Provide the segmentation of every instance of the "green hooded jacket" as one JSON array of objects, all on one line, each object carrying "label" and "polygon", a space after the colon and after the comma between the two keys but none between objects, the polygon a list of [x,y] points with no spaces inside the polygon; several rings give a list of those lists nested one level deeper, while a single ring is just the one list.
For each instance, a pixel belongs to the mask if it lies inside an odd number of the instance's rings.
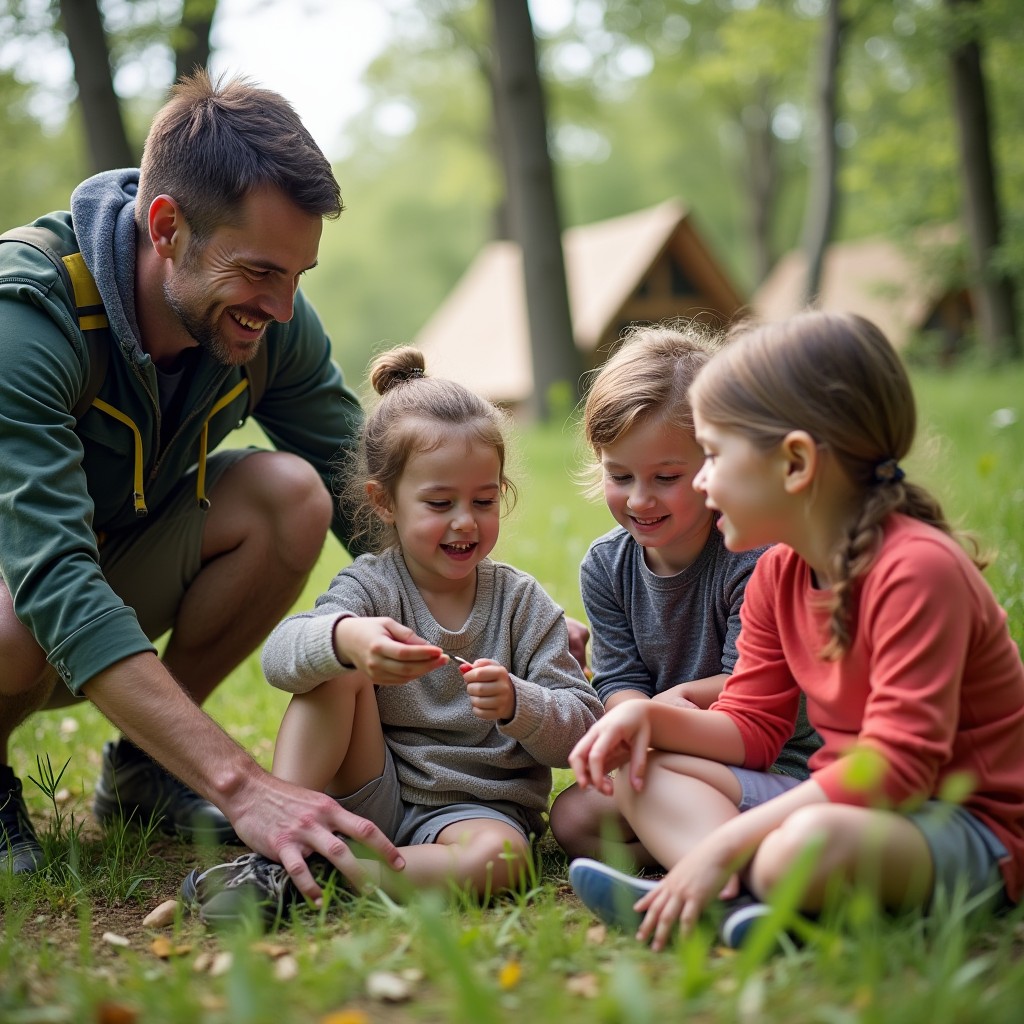
[{"label": "green hooded jacket", "polygon": [[[52,213],[35,221],[67,239],[75,236],[101,295],[111,326],[112,354],[95,404],[77,421],[72,413],[89,380],[89,353],[80,330],[76,308],[52,262],[34,247],[10,242],[0,245],[0,573],[13,597],[15,611],[73,693],[96,674],[132,654],[153,650],[135,615],[109,587],[98,562],[98,542],[107,532],[144,529],[185,472],[198,465],[247,416],[249,399],[241,368],[223,366],[201,349],[172,436],[163,436],[155,366],[139,344],[133,307],[135,244],[133,210],[137,170],[99,174],[76,188],[71,212]],[[299,292],[290,322],[270,324],[264,339],[268,358],[265,390],[252,414],[275,446],[309,460],[331,491],[339,450],[351,447],[362,421],[361,407],[332,360],[330,342],[315,312]],[[333,530],[344,545],[349,539],[349,524],[336,512]]]}]

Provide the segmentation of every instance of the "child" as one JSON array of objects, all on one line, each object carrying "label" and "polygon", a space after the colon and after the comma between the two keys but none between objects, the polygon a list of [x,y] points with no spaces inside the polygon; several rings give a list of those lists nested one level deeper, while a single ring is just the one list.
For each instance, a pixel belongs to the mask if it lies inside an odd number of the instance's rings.
[{"label": "child", "polygon": [[[363,879],[395,894],[409,888],[464,888],[481,897],[520,884],[533,838],[543,832],[554,766],[566,766],[569,752],[603,710],[568,646],[564,615],[531,576],[488,557],[498,538],[502,502],[514,489],[505,474],[506,447],[500,411],[454,382],[424,377],[422,354],[403,347],[378,356],[371,367],[371,383],[382,398],[364,428],[348,496],[371,551],[339,573],[311,611],[290,616],[273,631],[265,646],[262,665],[270,683],[295,694],[284,716],[274,753],[273,774],[300,785],[334,794],[341,806],[376,823],[400,849],[407,866],[399,876],[377,861],[362,862]],[[199,902],[203,919],[210,923],[234,919],[254,894],[272,919],[296,896],[283,867],[251,854],[186,879],[186,895]]]},{"label": "child", "polygon": [[[696,440],[686,391],[719,342],[695,324],[636,327],[598,373],[587,394],[583,420],[584,434],[595,460],[593,493],[602,493],[618,526],[592,544],[580,568],[582,598],[591,625],[595,689],[608,710],[628,700],[653,700],[686,707],[707,708],[716,699],[735,664],[740,607],[747,580],[763,548],[735,553],[727,550],[702,495],[692,489],[693,478],[704,460]],[[571,858],[607,854],[639,868],[656,864],[616,809],[613,799],[597,789],[570,786],[555,799],[550,816],[552,833]],[[807,778],[807,756],[821,744],[804,717],[773,768],[797,778]]]},{"label": "child", "polygon": [[[705,494],[730,551],[776,542],[761,558],[746,589],[737,666],[718,701],[707,712],[636,700],[616,708],[591,729],[569,757],[581,788],[612,794],[608,771],[621,767],[614,784],[615,801],[646,847],[671,870],[659,884],[632,879],[591,861],[576,861],[569,874],[584,902],[662,948],[676,925],[686,933],[713,897],[735,898],[741,881],[757,899],[766,899],[801,854],[814,855],[799,909],[819,911],[830,883],[864,885],[885,909],[927,907],[938,892],[960,885],[969,897],[995,891],[997,903],[1018,903],[1024,874],[1024,669],[1001,610],[971,557],[957,543],[935,498],[903,475],[915,428],[913,393],[899,358],[877,327],[857,316],[806,313],[779,325],[751,329],[709,361],[690,391],[697,436],[707,458],[693,485]],[[764,773],[792,729],[801,692],[823,741],[807,782]],[[724,919],[723,939],[734,943],[759,907],[741,907]]]}]

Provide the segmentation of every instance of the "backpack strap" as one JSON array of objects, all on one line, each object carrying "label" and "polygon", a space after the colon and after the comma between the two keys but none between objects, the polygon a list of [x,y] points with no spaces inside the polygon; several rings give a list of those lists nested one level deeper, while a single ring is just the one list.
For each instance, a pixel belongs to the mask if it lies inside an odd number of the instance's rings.
[{"label": "backpack strap", "polygon": [[107,372],[110,352],[109,323],[98,289],[80,251],[60,252],[68,246],[55,232],[37,225],[30,225],[10,230],[0,235],[0,241],[16,241],[30,245],[45,255],[58,271],[67,292],[74,300],[78,317],[78,324],[89,351],[90,374],[80,398],[72,410],[72,414],[77,421],[85,414],[97,396]]}]

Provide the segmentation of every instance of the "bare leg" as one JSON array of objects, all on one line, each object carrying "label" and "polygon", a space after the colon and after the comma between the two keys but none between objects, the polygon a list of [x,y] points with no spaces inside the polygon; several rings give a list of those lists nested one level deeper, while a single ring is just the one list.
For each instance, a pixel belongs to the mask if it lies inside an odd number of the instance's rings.
[{"label": "bare leg", "polygon": [[258,452],[234,464],[215,485],[203,535],[202,569],[184,596],[164,658],[165,665],[200,704],[233,669],[252,652],[293,605],[321,551],[331,517],[331,497],[308,462],[286,453]]},{"label": "bare leg", "polygon": [[619,811],[613,798],[604,795],[593,789],[583,790],[574,783],[561,792],[553,803],[550,812],[550,824],[553,836],[570,859],[585,857],[604,860],[627,869],[658,867],[657,862],[638,840],[632,828]]},{"label": "bare leg", "polygon": [[0,763],[9,763],[7,755],[10,736],[14,729],[34,712],[45,706],[55,688],[57,681],[56,673],[47,663],[43,652],[29,632],[16,617],[11,596],[5,584],[0,579]]},{"label": "bare leg", "polygon": [[615,802],[646,849],[664,866],[670,867],[716,828],[739,814],[738,804],[742,794],[737,777],[723,764],[683,754],[651,752],[644,788],[639,794],[631,788],[623,772],[616,776]]},{"label": "bare leg", "polygon": [[495,893],[517,887],[526,876],[526,868],[530,854],[529,845],[519,831],[506,823],[494,819],[480,818],[453,823],[440,832],[435,843],[400,847],[407,866],[402,872],[390,871],[378,861],[362,861],[367,877],[391,895],[401,899],[412,891],[430,889],[448,893],[452,888],[467,889],[476,897],[485,898]]},{"label": "bare leg", "polygon": [[288,706],[278,733],[275,749],[272,771],[275,776],[310,789],[340,794],[351,794],[383,773],[385,761],[385,746],[372,682],[360,673],[348,672],[324,682],[308,693],[295,695]]},{"label": "bare leg", "polygon": [[814,913],[822,908],[829,886],[837,880],[868,887],[886,909],[899,910],[923,905],[931,896],[934,884],[934,866],[924,834],[908,819],[898,814],[845,805],[825,804],[805,807],[796,811],[763,840],[746,873],[749,887],[759,896],[767,897],[804,851],[812,844],[819,849],[800,908]]}]

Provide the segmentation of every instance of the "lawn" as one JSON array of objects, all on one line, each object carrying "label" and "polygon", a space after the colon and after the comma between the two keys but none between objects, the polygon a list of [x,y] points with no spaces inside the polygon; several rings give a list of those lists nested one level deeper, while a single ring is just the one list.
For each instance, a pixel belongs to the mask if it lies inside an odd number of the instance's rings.
[{"label": "lawn", "polygon": [[[565,861],[548,837],[538,849],[536,878],[523,892],[482,910],[463,899],[414,899],[400,906],[375,896],[338,896],[323,912],[303,911],[292,927],[269,936],[211,934],[181,911],[170,926],[144,926],[143,918],[174,895],[186,870],[220,856],[132,829],[98,835],[89,811],[102,743],[113,731],[90,706],[38,716],[16,733],[13,757],[52,860],[47,872],[30,879],[0,878],[0,1022],[239,1022],[353,1024],[369,1021],[665,1021],[901,1022],[1019,1022],[1024,1004],[1024,912],[999,919],[970,919],[960,903],[942,910],[929,919],[882,920],[854,893],[802,935],[803,944],[773,956],[755,943],[738,954],[718,948],[710,925],[660,956],[595,924],[565,885]],[[910,462],[911,475],[938,491],[952,519],[972,529],[985,548],[998,553],[986,575],[1006,609],[1018,645],[1024,631],[1024,369],[1001,373],[917,374],[921,440]],[[520,500],[504,526],[496,555],[534,573],[571,615],[582,616],[575,571],[589,541],[612,525],[605,507],[584,500],[573,478],[580,462],[572,426],[521,431],[514,473]],[[262,682],[255,656],[230,678],[210,702],[210,712],[266,765],[286,697]],[[331,541],[299,604],[308,605],[342,562],[342,550]]]}]

